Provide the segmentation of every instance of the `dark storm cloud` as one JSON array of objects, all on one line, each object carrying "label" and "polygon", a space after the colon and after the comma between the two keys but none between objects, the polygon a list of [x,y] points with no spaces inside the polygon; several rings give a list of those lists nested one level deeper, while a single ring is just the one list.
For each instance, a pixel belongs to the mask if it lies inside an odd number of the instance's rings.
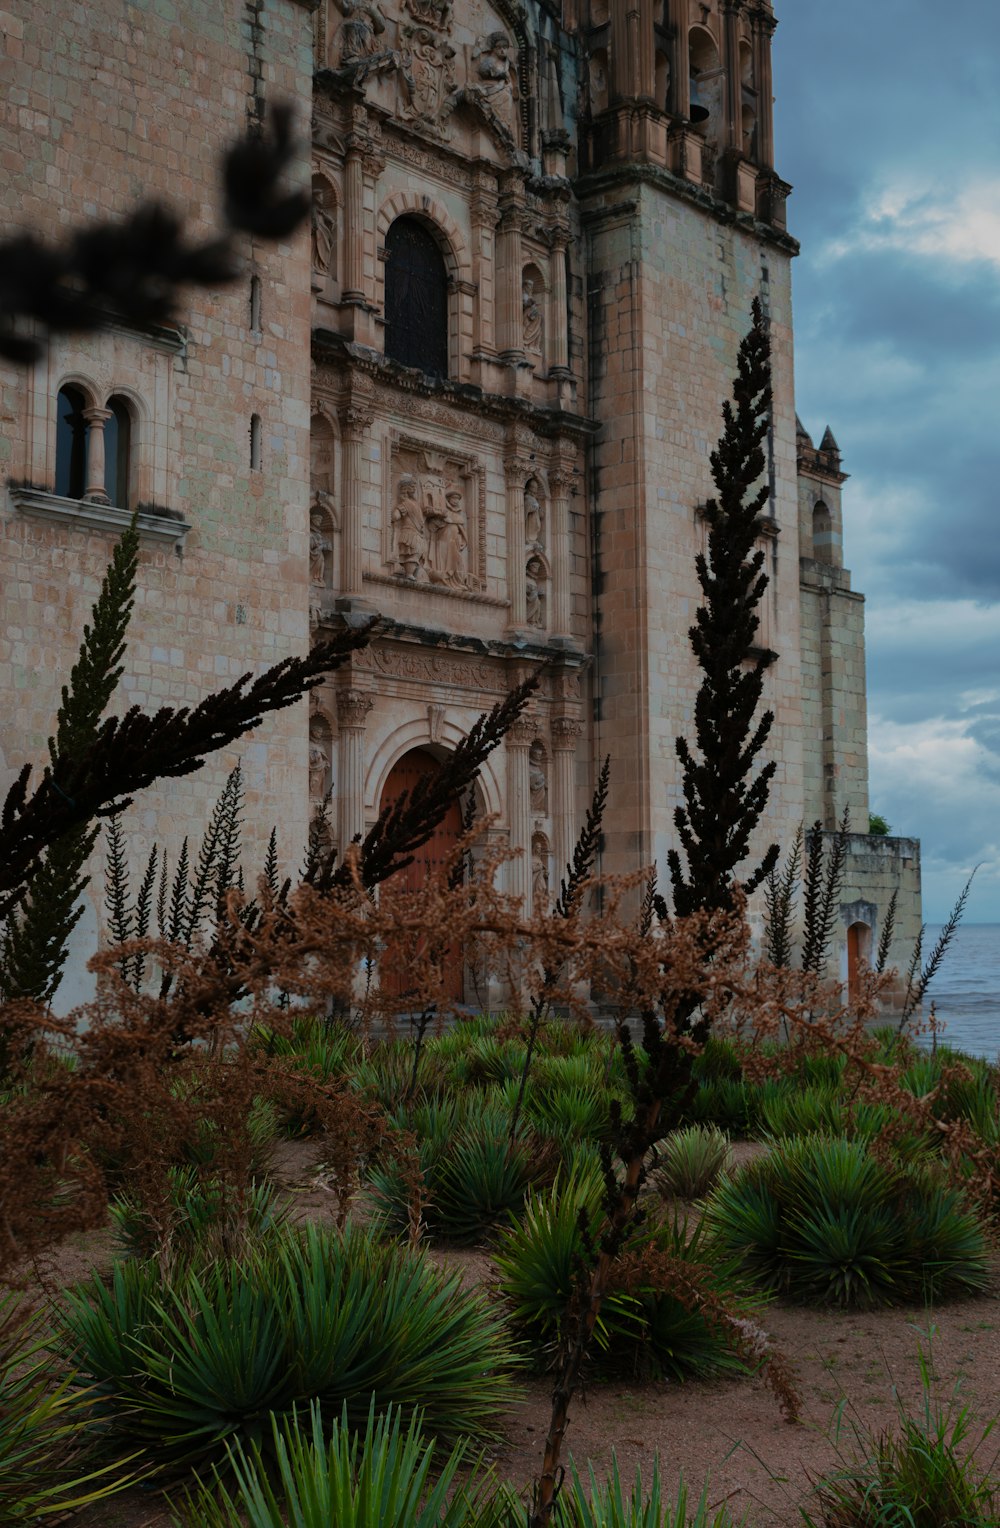
[{"label": "dark storm cloud", "polygon": [[852,476],[845,489],[845,545],[856,586],[867,593],[873,802],[900,831],[922,834],[928,916],[947,910],[970,864],[981,858],[977,917],[1000,919],[1000,163],[1000,95],[995,82],[1000,46],[1000,8],[988,0],[951,0],[944,14],[935,0],[841,0],[835,5],[782,0],[775,46],[776,136],[779,172],[794,184],[788,223],[804,249],[795,269],[798,410],[815,437],[831,423]]}]

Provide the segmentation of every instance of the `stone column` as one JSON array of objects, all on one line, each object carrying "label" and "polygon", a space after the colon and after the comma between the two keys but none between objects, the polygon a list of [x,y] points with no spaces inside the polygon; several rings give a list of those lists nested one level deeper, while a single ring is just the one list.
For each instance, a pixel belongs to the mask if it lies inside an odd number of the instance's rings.
[{"label": "stone column", "polygon": [[105,486],[105,452],[104,429],[106,421],[112,417],[112,410],[97,406],[84,409],[81,414],[89,426],[84,498],[92,502],[106,504],[110,502]]},{"label": "stone column", "polygon": [[524,486],[530,473],[528,465],[519,459],[505,460],[507,523],[507,584],[510,603],[509,627],[520,630],[527,625],[526,603]]},{"label": "stone column", "polygon": [[335,789],[338,835],[341,857],[356,835],[364,835],[364,796],[365,762],[364,734],[367,718],[374,705],[373,695],[362,689],[346,689],[337,691],[336,699],[339,728],[339,771]]},{"label": "stone column", "polygon": [[367,432],[372,423],[372,414],[355,406],[349,406],[341,413],[342,447],[341,586],[341,597],[361,598],[363,587],[363,498],[364,450]]},{"label": "stone column", "polygon": [[508,201],[503,205],[495,241],[495,253],[497,277],[496,296],[497,313],[496,322],[496,342],[498,351],[504,359],[513,361],[524,357],[522,229],[520,207]]},{"label": "stone column", "polygon": [[553,833],[554,874],[553,895],[557,895],[560,882],[566,878],[567,868],[571,861],[578,833],[576,798],[576,748],[583,731],[583,722],[578,717],[566,715],[554,718],[552,724],[552,761],[550,798]]},{"label": "stone column", "polygon": [[566,254],[569,238],[569,228],[557,227],[551,233],[550,276],[550,295],[547,342],[550,370],[569,371],[568,314],[566,274]]},{"label": "stone column", "polygon": [[773,125],[773,91],[771,45],[776,25],[775,18],[762,10],[755,10],[752,14],[754,46],[754,81],[757,97],[757,126],[758,162],[764,169],[772,169],[774,158]]},{"label": "stone column", "polygon": [[531,846],[532,834],[532,817],[530,795],[529,752],[538,730],[538,723],[534,717],[521,717],[506,734],[505,742],[507,758],[507,807],[511,848],[521,854],[509,864],[509,891],[521,900],[525,916],[530,916],[532,904]]},{"label": "stone column", "polygon": [[495,348],[496,287],[497,267],[495,256],[495,245],[497,221],[497,205],[494,179],[491,184],[485,172],[480,172],[470,202],[473,255],[473,275],[478,287],[478,300],[475,305],[476,329],[473,338],[473,348],[477,356],[481,351],[492,352]]},{"label": "stone column", "polygon": [[359,144],[349,145],[345,160],[344,180],[345,190],[344,222],[343,301],[348,302],[361,302],[365,301],[364,282],[364,186],[363,146]]},{"label": "stone column", "polygon": [[725,71],[725,95],[724,100],[725,114],[724,145],[732,149],[742,150],[742,87],[740,69],[738,15],[743,0],[723,0],[724,42],[723,59]]},{"label": "stone column", "polygon": [[551,567],[551,593],[550,628],[554,637],[568,637],[572,635],[571,603],[571,564],[569,527],[570,513],[570,498],[573,486],[573,474],[561,467],[551,472],[549,480],[551,491],[549,537],[549,551]]}]

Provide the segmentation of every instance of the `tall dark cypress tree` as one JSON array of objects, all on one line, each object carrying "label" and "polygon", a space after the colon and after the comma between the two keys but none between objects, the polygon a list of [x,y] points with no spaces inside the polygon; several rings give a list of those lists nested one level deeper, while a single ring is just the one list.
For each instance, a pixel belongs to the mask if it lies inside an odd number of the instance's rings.
[{"label": "tall dark cypress tree", "polygon": [[[760,303],[754,299],[752,327],[740,347],[732,401],[723,403],[724,431],[710,461],[718,496],[703,508],[708,527],[708,553],[695,560],[704,599],[688,635],[703,676],[695,705],[696,753],[682,736],[675,744],[683,769],[684,806],[674,812],[682,853],[671,849],[668,856],[675,912],[682,916],[700,910],[726,909],[731,903],[735,873],[748,856],[751,836],[764,810],[776,765],[772,760],[756,771],[756,763],[770,732],[774,714],[767,710],[755,721],[763,690],[764,674],[777,655],[757,647],[758,607],[768,582],[764,569],[765,553],[755,545],[763,527],[762,514],[769,499],[763,444],[767,434],[772,400],[769,340]],[[771,845],[756,868],[737,877],[749,893],[769,875],[778,858],[778,845]]]}]

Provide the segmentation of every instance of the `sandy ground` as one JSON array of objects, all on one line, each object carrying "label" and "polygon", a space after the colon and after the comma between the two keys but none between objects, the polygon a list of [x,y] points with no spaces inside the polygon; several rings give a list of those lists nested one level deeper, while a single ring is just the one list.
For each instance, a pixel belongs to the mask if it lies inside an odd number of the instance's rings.
[{"label": "sandy ground", "polygon": [[[637,1465],[647,1478],[655,1452],[671,1492],[681,1473],[698,1494],[707,1477],[711,1503],[724,1503],[756,1528],[779,1528],[799,1522],[797,1506],[808,1492],[810,1480],[851,1454],[852,1426],[881,1428],[893,1426],[898,1395],[915,1407],[922,1404],[916,1360],[921,1335],[934,1330],[932,1350],[937,1396],[946,1404],[958,1387],[973,1416],[972,1443],[978,1441],[983,1426],[1000,1412],[1000,1266],[987,1295],[935,1309],[905,1308],[859,1315],[816,1311],[774,1304],[762,1320],[772,1340],[790,1362],[801,1399],[801,1420],[793,1425],[783,1420],[775,1398],[760,1381],[594,1384],[574,1403],[567,1446],[579,1464],[589,1459],[603,1474],[615,1449],[624,1478],[631,1480]],[[536,1472],[548,1423],[549,1386],[543,1378],[526,1382],[523,1401],[500,1421],[505,1440],[490,1453],[502,1475],[523,1487]],[[279,1176],[291,1193],[296,1217],[324,1219],[332,1212],[331,1194],[314,1180],[315,1163],[308,1146],[284,1145],[278,1162]],[[135,1490],[80,1515],[75,1521],[90,1528],[166,1528],[172,1520],[157,1492]],[[105,1232],[71,1239],[46,1271],[46,1284],[65,1284],[110,1260],[112,1243]],[[429,1249],[433,1261],[456,1270],[469,1286],[492,1282],[489,1250]],[[979,1463],[992,1474],[999,1446],[991,1437],[980,1449]],[[839,1451],[833,1437],[835,1419],[844,1402]]]}]

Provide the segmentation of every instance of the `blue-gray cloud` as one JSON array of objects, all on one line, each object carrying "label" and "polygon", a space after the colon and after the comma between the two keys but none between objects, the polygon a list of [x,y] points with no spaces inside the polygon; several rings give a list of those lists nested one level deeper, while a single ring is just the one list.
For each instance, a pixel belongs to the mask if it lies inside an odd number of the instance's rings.
[{"label": "blue-gray cloud", "polygon": [[869,670],[873,803],[902,831],[923,834],[925,890],[931,915],[949,905],[971,862],[987,859],[977,883],[977,917],[1000,919],[1000,174],[996,159],[1000,112],[994,69],[1000,50],[1000,9],[982,0],[952,0],[944,17],[934,0],[840,0],[836,6],[782,3],[775,49],[776,134],[779,172],[795,185],[788,218],[804,249],[794,271],[799,411],[814,435],[832,423],[852,478],[845,488],[845,542],[856,585],[869,595]]}]

